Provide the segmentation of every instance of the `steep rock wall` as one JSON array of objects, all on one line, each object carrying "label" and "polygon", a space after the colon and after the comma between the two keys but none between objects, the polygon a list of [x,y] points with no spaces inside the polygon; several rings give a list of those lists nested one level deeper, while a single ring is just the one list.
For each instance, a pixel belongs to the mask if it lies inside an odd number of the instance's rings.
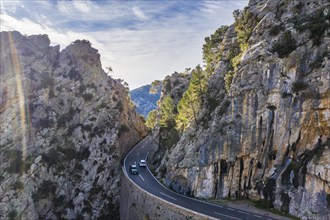
[{"label": "steep rock wall", "polygon": [[120,191],[121,167],[121,159],[130,149],[136,143],[146,134],[146,130],[140,118],[135,112],[127,97],[127,91],[119,82],[107,76],[101,67],[100,56],[87,40],[77,40],[60,52],[59,46],[51,47],[47,35],[23,36],[17,32],[0,32],[1,41],[0,122],[0,218],[47,219],[74,218],[94,219],[103,217],[117,218],[119,214],[118,206]]},{"label": "steep rock wall", "polygon": [[193,124],[183,132],[177,144],[167,151],[159,167],[165,166],[166,173],[163,180],[167,185],[179,192],[201,198],[247,197],[256,200],[263,200],[276,209],[307,219],[330,219],[330,73],[329,3],[325,1],[302,1],[260,0],[250,2],[247,9],[256,24],[252,29],[252,33],[247,42],[248,46],[240,58],[240,63],[234,71],[234,78],[227,94],[224,79],[229,70],[227,56],[236,40],[235,27],[230,26],[221,45],[222,58],[215,66],[215,70],[208,83],[209,90],[207,96],[211,97],[214,108],[210,109],[210,102],[206,101],[202,106],[198,120],[206,125],[197,127]]}]

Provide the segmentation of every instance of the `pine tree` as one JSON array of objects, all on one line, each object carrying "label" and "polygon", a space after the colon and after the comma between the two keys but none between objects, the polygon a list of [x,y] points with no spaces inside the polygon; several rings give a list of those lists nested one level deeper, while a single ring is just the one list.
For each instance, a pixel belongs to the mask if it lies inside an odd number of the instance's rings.
[{"label": "pine tree", "polygon": [[149,112],[146,120],[146,126],[152,129],[155,127],[157,119],[157,110],[153,110]]},{"label": "pine tree", "polygon": [[202,69],[199,65],[192,71],[192,75],[189,84],[188,88],[184,94],[179,102],[177,107],[178,113],[176,120],[177,126],[179,130],[183,131],[189,124],[193,120],[198,128],[198,123],[197,118],[200,106],[203,101],[207,88],[207,77]]},{"label": "pine tree", "polygon": [[204,62],[208,65],[215,61],[218,61],[220,57],[219,48],[220,50],[220,45],[224,37],[227,30],[228,30],[228,26],[222,26],[216,30],[215,33],[210,36],[205,38],[205,42],[203,46],[203,58]]},{"label": "pine tree", "polygon": [[162,102],[161,109],[161,115],[160,126],[163,127],[171,127],[175,123],[174,114],[174,107],[173,102],[170,96],[168,95],[167,95]]}]

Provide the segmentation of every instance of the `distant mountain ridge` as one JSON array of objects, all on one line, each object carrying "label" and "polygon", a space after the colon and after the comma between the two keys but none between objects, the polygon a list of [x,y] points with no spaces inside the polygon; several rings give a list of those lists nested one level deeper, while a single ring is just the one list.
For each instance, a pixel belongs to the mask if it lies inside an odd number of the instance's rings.
[{"label": "distant mountain ridge", "polygon": [[136,106],[136,110],[139,114],[144,116],[146,119],[149,112],[156,109],[157,107],[157,102],[160,98],[162,86],[160,82],[159,81],[155,81],[151,84],[149,84],[130,91],[131,99],[135,105]]}]

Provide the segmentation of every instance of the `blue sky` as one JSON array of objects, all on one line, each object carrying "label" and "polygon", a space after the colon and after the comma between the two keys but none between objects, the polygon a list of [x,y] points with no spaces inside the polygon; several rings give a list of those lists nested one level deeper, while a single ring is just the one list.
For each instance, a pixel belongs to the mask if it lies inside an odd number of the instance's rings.
[{"label": "blue sky", "polygon": [[228,25],[233,23],[232,12],[236,9],[242,9],[248,4],[248,0],[224,0],[212,1],[184,0],[178,1],[172,0],[116,1],[94,0],[68,0],[64,1],[28,0],[0,0],[0,31],[16,30],[26,35],[39,34],[48,34],[52,45],[60,45],[62,49],[77,39],[88,39],[101,55],[103,69],[110,65],[113,69],[112,77],[124,79],[129,85],[131,89],[147,84],[157,79],[161,80],[175,71],[183,71],[189,67],[193,68],[198,64],[202,64],[202,46],[205,38],[211,34],[222,25]]}]

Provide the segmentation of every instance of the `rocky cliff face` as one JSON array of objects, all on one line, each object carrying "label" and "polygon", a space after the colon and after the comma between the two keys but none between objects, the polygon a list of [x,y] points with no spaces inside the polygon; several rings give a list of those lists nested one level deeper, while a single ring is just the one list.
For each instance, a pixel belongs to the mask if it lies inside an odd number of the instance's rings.
[{"label": "rocky cliff face", "polygon": [[164,171],[165,166],[162,164],[160,167],[160,163],[165,154],[173,144],[175,144],[179,139],[179,134],[173,126],[165,127],[160,124],[161,116],[163,113],[167,109],[161,106],[164,106],[165,99],[171,100],[171,105],[176,107],[181,98],[183,94],[187,89],[189,82],[190,77],[191,77],[189,73],[181,73],[175,72],[171,75],[166,76],[162,83],[161,97],[158,104],[159,105],[157,110],[156,125],[152,133],[156,142],[157,148],[155,148],[153,152],[150,152],[151,164],[153,170],[157,168],[158,176],[162,176]]},{"label": "rocky cliff face", "polygon": [[107,76],[101,67],[100,56],[87,40],[77,40],[60,52],[58,46],[52,47],[47,36],[43,35],[33,36],[23,36],[17,32],[0,32],[1,41],[0,122],[0,218],[47,219],[74,218],[94,219],[105,217],[118,217],[118,201],[120,190],[121,168],[121,160],[127,151],[146,134],[146,130],[140,118],[135,112],[127,97],[127,91],[120,83]]},{"label": "rocky cliff face", "polygon": [[[201,106],[197,120],[202,126],[198,126],[194,123],[182,133],[178,142],[167,151],[157,171],[165,170],[163,180],[169,186],[179,192],[201,198],[233,198],[244,197],[256,200],[262,200],[271,207],[307,219],[330,219],[330,213],[330,46],[330,21],[329,2],[325,0],[315,1],[253,0],[238,18],[246,23],[241,30],[251,31],[244,42],[237,22],[229,28],[218,47],[220,51],[220,59],[211,64],[214,70],[208,80],[208,91]],[[238,61],[234,66],[233,52]],[[233,81],[228,80],[229,71]],[[240,45],[240,52],[235,52]]]}]

